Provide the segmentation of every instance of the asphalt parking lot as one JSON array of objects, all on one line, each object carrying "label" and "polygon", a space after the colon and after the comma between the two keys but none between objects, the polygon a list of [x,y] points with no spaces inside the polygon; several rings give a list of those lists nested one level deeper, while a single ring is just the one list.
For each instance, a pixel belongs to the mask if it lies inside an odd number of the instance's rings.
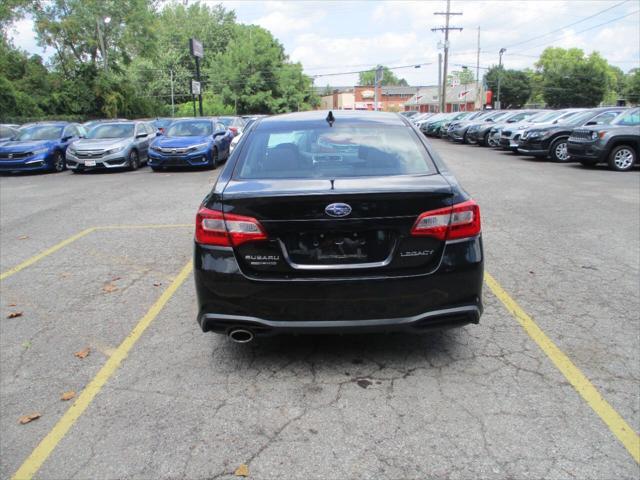
[{"label": "asphalt parking lot", "polygon": [[[49,479],[124,478],[233,478],[237,467],[246,464],[250,478],[453,478],[636,479],[640,474],[640,247],[640,172],[622,173],[542,162],[507,153],[433,140],[436,149],[482,208],[486,261],[485,312],[479,325],[417,337],[402,335],[273,338],[244,346],[201,332],[195,321],[196,303],[190,268],[194,211],[215,180],[218,171],[132,172],[78,175],[69,174],[0,176],[0,270],[3,274],[0,313],[0,476],[7,479],[16,473]],[[39,412],[39,419],[20,425],[20,417]],[[76,391],[74,399],[61,401],[61,394]],[[85,358],[73,355],[88,348]]]}]

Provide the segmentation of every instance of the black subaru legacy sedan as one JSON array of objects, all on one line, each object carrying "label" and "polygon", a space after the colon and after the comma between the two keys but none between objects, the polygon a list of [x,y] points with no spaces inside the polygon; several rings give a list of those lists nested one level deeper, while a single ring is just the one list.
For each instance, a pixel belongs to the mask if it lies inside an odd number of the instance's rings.
[{"label": "black subaru legacy sedan", "polygon": [[199,309],[198,320],[202,330],[225,334],[237,342],[249,342],[256,336],[284,333],[339,333],[401,330],[415,333],[479,322],[482,311],[483,253],[479,209],[417,129],[404,117],[388,112],[314,111],[258,119],[245,134],[196,215],[194,266]]}]

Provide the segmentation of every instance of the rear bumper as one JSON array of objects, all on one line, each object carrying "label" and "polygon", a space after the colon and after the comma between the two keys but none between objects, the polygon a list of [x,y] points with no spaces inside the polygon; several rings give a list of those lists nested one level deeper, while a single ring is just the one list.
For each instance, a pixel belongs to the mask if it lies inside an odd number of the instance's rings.
[{"label": "rear bumper", "polygon": [[224,334],[233,328],[248,328],[258,335],[271,335],[279,333],[324,333],[384,331],[423,331],[477,323],[482,312],[483,253],[481,236],[446,244],[440,264],[432,273],[409,276],[392,276],[376,277],[358,272],[359,277],[333,278],[256,279],[243,274],[231,249],[195,245],[194,273],[198,302],[198,322],[203,330]]},{"label": "rear bumper", "polygon": [[459,327],[469,324],[478,324],[482,311],[482,305],[468,305],[432,311],[409,317],[377,319],[322,321],[274,321],[253,317],[234,315],[212,314],[203,314],[198,320],[204,332],[209,331],[221,334],[227,334],[231,329],[240,328],[251,330],[256,336],[269,336],[279,334],[319,334],[393,332],[406,332],[421,333],[436,330]]}]

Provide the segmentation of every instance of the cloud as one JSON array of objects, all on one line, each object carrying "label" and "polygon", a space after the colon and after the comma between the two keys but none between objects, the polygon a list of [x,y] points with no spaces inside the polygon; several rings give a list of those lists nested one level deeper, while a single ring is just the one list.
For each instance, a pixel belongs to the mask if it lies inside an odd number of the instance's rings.
[{"label": "cloud", "polygon": [[314,6],[315,8],[310,9],[311,4],[303,2],[293,2],[272,1],[264,3],[263,8],[267,13],[251,22],[257,24],[270,31],[277,37],[300,31],[307,31],[324,18],[327,14],[320,4]]},{"label": "cloud", "polygon": [[34,23],[31,17],[26,17],[15,22],[9,32],[9,36],[15,46],[32,54],[37,54],[46,59],[50,57],[52,52],[44,49],[37,44],[36,34],[34,28]]}]

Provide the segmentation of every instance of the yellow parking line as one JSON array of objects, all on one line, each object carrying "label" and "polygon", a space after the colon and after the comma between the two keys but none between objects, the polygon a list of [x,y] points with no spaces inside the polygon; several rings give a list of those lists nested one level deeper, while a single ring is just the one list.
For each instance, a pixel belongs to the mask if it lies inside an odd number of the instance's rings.
[{"label": "yellow parking line", "polygon": [[39,261],[75,241],[96,230],[95,226],[84,230],[64,240],[42,252],[28,259],[16,266],[0,274],[0,280],[3,280],[8,277]]},{"label": "yellow parking line", "polygon": [[181,286],[192,271],[192,262],[189,261],[157,300],[118,347],[96,375],[80,394],[75,401],[44,439],[37,446],[13,476],[12,480],[22,480],[31,479],[37,472],[69,430],[91,403],[94,398],[119,367],[132,348],[177,290]]},{"label": "yellow parking line", "polygon": [[516,319],[528,334],[543,351],[593,410],[602,420],[628,451],[636,462],[640,463],[640,437],[626,422],[618,413],[601,395],[597,389],[568,357],[564,354],[532,319],[489,273],[485,272],[485,281],[495,296],[503,303],[506,308]]},{"label": "yellow parking line", "polygon": [[195,224],[156,224],[138,225],[132,224],[134,225],[108,225],[96,227],[95,226],[96,230],[106,230],[129,229],[152,229],[175,228],[183,228],[188,227],[195,228]]},{"label": "yellow parking line", "polygon": [[30,258],[16,266],[0,274],[0,280],[3,280],[31,265],[54,253],[62,248],[94,231],[103,230],[132,229],[153,229],[194,227],[194,224],[151,224],[147,225],[111,225],[91,227],[84,230],[68,238],[40,253]]}]

